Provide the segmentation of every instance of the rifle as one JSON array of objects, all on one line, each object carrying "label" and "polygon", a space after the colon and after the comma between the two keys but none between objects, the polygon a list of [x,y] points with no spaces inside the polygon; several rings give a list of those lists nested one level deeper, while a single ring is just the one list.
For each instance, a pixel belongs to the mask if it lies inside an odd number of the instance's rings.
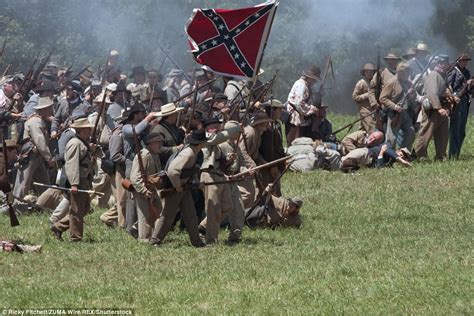
[{"label": "rifle", "polygon": [[[191,128],[191,123],[193,119],[195,112],[196,105],[197,101],[197,97],[199,89],[200,89],[199,84],[197,81],[196,86],[194,93],[192,107],[191,114],[189,117],[188,123],[186,129],[186,134],[188,134],[190,132]],[[212,105],[211,103],[211,107],[212,109]]]},{"label": "rifle", "polygon": [[[105,89],[103,93],[104,93],[104,95],[101,101],[100,109],[97,115],[97,117],[94,123],[94,126],[91,135],[91,141],[92,143],[96,143],[97,141],[97,136],[98,126],[100,119],[103,115],[105,108],[105,104],[107,93],[107,89]],[[91,83],[90,89],[92,92],[92,85]]]},{"label": "rifle", "polygon": [[7,40],[7,38],[5,38],[0,52],[0,57],[2,57],[5,51]]},{"label": "rifle", "polygon": [[380,104],[380,102],[379,100],[382,88],[382,80],[380,71],[381,63],[380,48],[378,47],[377,63],[376,76],[375,96],[375,98],[378,104]]},{"label": "rifle", "polygon": [[[140,172],[144,182],[146,188],[148,189],[149,184],[147,175],[144,168],[143,160],[141,154],[142,147],[140,142],[136,133],[135,126],[132,126],[132,128],[134,139],[137,149],[137,156],[139,167]],[[160,214],[156,211],[155,207],[151,198],[147,197],[150,212],[155,219],[159,218]]]},{"label": "rifle", "polygon": [[110,60],[110,56],[112,51],[112,48],[109,52],[109,54],[107,56],[105,65],[103,75],[101,79],[101,86],[104,86],[106,81],[107,73],[107,68]]},{"label": "rifle", "polygon": [[[71,189],[69,188],[62,187],[55,185],[51,185],[35,182],[33,182],[33,185],[59,190],[67,192],[71,192]],[[78,189],[77,192],[82,193],[93,194],[101,196],[105,195],[104,194],[103,192],[100,192],[92,190],[88,190]]]},{"label": "rifle", "polygon": [[[8,155],[6,143],[5,138],[3,133],[1,133],[2,135],[3,152],[4,172],[5,173],[3,178],[2,181],[6,181],[6,185],[8,186],[8,192],[3,193],[7,194],[11,192],[11,188],[8,179],[8,170],[9,166],[8,161]],[[20,224],[16,214],[13,208],[12,204],[7,197],[6,199],[7,201],[8,211],[10,219],[10,223],[11,227],[19,226]]]},{"label": "rifle", "polygon": [[[423,77],[426,72],[429,68],[432,62],[436,56],[436,54],[433,54],[426,65],[422,71],[415,79],[412,83],[411,87],[415,87],[418,83]],[[403,108],[403,110],[406,110],[405,105],[408,95],[408,90],[402,97],[400,101],[396,104]],[[397,112],[393,117],[391,121],[391,126],[394,127],[398,125],[400,118],[400,113]]]},{"label": "rifle", "polygon": [[8,73],[12,65],[13,64],[8,64],[2,74],[2,78],[6,76]]},{"label": "rifle", "polygon": [[264,207],[268,206],[269,198],[270,197],[274,186],[280,181],[283,176],[289,169],[290,168],[293,161],[291,161],[280,174],[272,183],[272,184],[267,186],[264,191],[260,196],[254,203],[250,209],[246,214],[251,214],[255,208],[259,205],[262,199],[268,195],[268,197],[265,202]]},{"label": "rifle", "polygon": [[158,43],[156,43],[158,47],[165,55],[171,62],[175,67],[182,71],[186,79],[191,84],[192,84],[192,80],[191,79],[173,59],[165,49],[157,42]]},{"label": "rifle", "polygon": [[[185,185],[183,188],[185,190],[198,189],[202,186],[218,185],[222,184],[226,184],[244,181],[245,179],[246,178],[242,178],[238,179],[231,179],[222,181],[208,182],[193,183]],[[174,188],[169,188],[161,190],[160,190],[159,194],[160,198],[164,198],[169,196],[176,192],[176,188],[172,187]]]},{"label": "rifle", "polygon": [[[182,100],[188,97],[193,94],[194,94],[197,89],[195,89],[191,91],[180,97],[172,103],[178,103]],[[217,80],[217,78],[210,80],[206,82],[199,87],[199,89],[203,89],[202,88],[211,84]]]},{"label": "rifle", "polygon": [[41,72],[49,61],[51,57],[55,50],[54,47],[49,54],[44,58],[34,73],[32,78],[29,81],[27,86],[23,93],[23,98],[26,102],[28,97],[30,91],[33,87],[33,86],[37,81]]},{"label": "rifle", "polygon": [[293,158],[291,155],[289,155],[266,163],[247,170],[243,172],[239,173],[229,177],[230,180],[236,179],[246,175],[254,171],[260,170],[261,169],[270,167]]},{"label": "rifle", "polygon": [[332,62],[332,54],[329,54],[329,56],[326,62],[326,63],[323,75],[321,82],[321,85],[319,93],[321,98],[321,100],[317,100],[319,103],[320,106],[322,102],[322,92],[324,88],[325,82],[330,70],[331,70],[332,78],[333,78],[333,82],[335,82],[333,67]]},{"label": "rifle", "polygon": [[62,76],[60,77],[58,83],[60,87],[61,85],[61,87],[65,84],[64,80],[67,76],[67,75],[71,70],[74,64],[74,61],[66,70]]},{"label": "rifle", "polygon": [[[249,99],[248,105],[246,108],[242,121],[245,121],[246,117],[247,116],[250,109],[254,107],[256,103],[264,97],[272,87],[275,81],[279,71],[279,69],[278,68],[273,77],[273,78],[263,85],[262,90],[262,91],[259,96],[255,99],[251,105],[250,104],[251,98],[250,96]],[[254,86],[254,89],[259,89],[260,87],[255,88]],[[251,96],[251,92],[250,95]]]},{"label": "rifle", "polygon": [[374,114],[379,110],[376,109],[367,114],[348,124],[340,128],[332,133],[332,135],[335,135],[340,132],[350,127],[351,128],[357,123],[362,120]]}]

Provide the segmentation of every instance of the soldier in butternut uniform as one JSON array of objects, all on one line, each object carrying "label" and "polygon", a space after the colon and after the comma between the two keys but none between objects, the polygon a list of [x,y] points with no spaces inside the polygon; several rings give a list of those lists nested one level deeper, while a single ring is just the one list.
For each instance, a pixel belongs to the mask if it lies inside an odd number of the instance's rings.
[{"label": "soldier in butternut uniform", "polygon": [[[380,73],[381,84],[380,85],[380,92],[387,82],[393,78],[396,74],[396,69],[398,64],[401,60],[401,58],[392,53],[388,53],[384,58],[387,64],[387,65]],[[378,86],[377,75],[374,75],[370,82],[369,97],[369,103],[372,108],[379,106],[375,95],[377,86]]]},{"label": "soldier in butternut uniform", "polygon": [[[239,146],[245,160],[246,166],[248,169],[256,167],[258,165],[266,162],[260,154],[259,149],[262,141],[261,136],[267,129],[271,120],[266,113],[262,111],[257,111],[252,117],[249,125],[244,128],[244,132],[240,139]],[[240,182],[239,183],[239,189],[241,193],[245,208],[249,207],[254,203],[256,190],[254,180],[250,179]]]},{"label": "soldier in butternut uniform", "polygon": [[369,99],[369,90],[370,82],[373,78],[375,71],[375,67],[369,63],[364,65],[364,66],[360,72],[362,77],[356,84],[352,94],[352,99],[358,104],[359,108],[359,118],[365,117],[360,122],[360,129],[369,133],[373,132],[376,128],[376,124],[375,115],[368,115],[377,107],[371,107]]},{"label": "soldier in butternut uniform", "polygon": [[163,210],[160,217],[155,223],[155,225],[150,243],[157,246],[161,244],[168,233],[171,229],[179,209],[181,211],[181,215],[193,246],[198,247],[205,246],[199,237],[198,226],[198,221],[191,192],[184,186],[189,182],[190,178],[181,176],[183,169],[186,169],[195,167],[197,158],[199,153],[206,145],[207,138],[204,130],[194,130],[188,139],[189,146],[182,148],[174,159],[170,163],[166,171],[172,186],[176,191],[170,195],[162,198],[162,204]]},{"label": "soldier in butternut uniform", "polygon": [[78,192],[78,190],[89,190],[92,188],[93,168],[93,160],[89,141],[92,133],[93,125],[89,123],[87,118],[82,118],[74,121],[70,126],[75,129],[76,135],[66,145],[64,169],[71,189],[69,197],[70,201],[70,205],[69,214],[54,224],[50,229],[58,240],[62,240],[62,233],[69,229],[71,241],[81,241],[83,237],[84,216],[90,212],[90,196],[88,193]]},{"label": "soldier in butternut uniform", "polygon": [[[159,156],[159,152],[164,138],[158,133],[150,133],[147,137],[146,141],[147,147],[142,149],[134,158],[130,176],[130,179],[134,188],[133,196],[137,205],[138,229],[138,241],[149,241],[157,217],[161,211],[161,202],[159,198],[157,190],[151,187],[149,183],[145,182],[144,176],[148,177],[152,175],[155,175],[162,170]],[[144,175],[140,169],[139,158],[139,154],[142,158]],[[149,209],[153,206],[154,210]]]},{"label": "soldier in butternut uniform", "polygon": [[[27,158],[18,171],[16,177],[13,195],[21,198],[25,196],[31,188],[33,180],[44,183],[49,183],[49,179],[47,166],[51,167],[55,166],[55,162],[51,153],[49,146],[49,137],[46,122],[52,115],[52,110],[53,102],[49,97],[39,98],[38,104],[33,108],[37,111],[29,116],[25,124],[24,140],[27,141],[22,147],[21,151]],[[27,210],[27,204],[19,201],[15,199],[14,206],[18,211],[23,212]],[[39,192],[45,191],[38,188]]]},{"label": "soldier in butternut uniform", "polygon": [[425,80],[424,86],[425,96],[429,102],[429,106],[423,105],[422,116],[422,120],[418,138],[415,144],[415,152],[418,159],[426,159],[428,145],[431,139],[434,138],[436,155],[436,160],[444,160],[446,157],[446,152],[449,136],[449,119],[450,109],[445,97],[450,96],[446,76],[446,71],[449,63],[449,59],[447,55],[439,55],[439,59],[433,71],[428,74]]},{"label": "soldier in butternut uniform", "polygon": [[415,137],[415,130],[413,124],[417,107],[416,94],[415,90],[411,89],[412,85],[409,79],[411,72],[410,68],[407,63],[400,63],[397,67],[397,75],[388,81],[382,90],[380,97],[380,101],[383,107],[387,112],[387,116],[386,139],[395,150],[400,129],[403,133],[403,137],[400,148],[406,148],[411,151]]},{"label": "soldier in butternut uniform", "polygon": [[278,197],[272,194],[268,196],[267,201],[258,206],[253,209],[246,209],[246,224],[252,228],[261,227],[273,228],[279,226],[287,228],[300,228],[302,221],[299,212],[303,204],[303,200],[299,197],[295,197],[287,199],[282,197]]},{"label": "soldier in butternut uniform", "polygon": [[[224,153],[219,145],[227,141],[232,136],[238,135],[240,131],[240,126],[238,125],[232,129],[221,130],[221,122],[214,118],[204,123],[205,130],[209,137],[206,147],[202,150],[204,155],[204,160],[202,166],[201,182],[219,182],[226,181],[225,168],[232,158]],[[218,242],[218,234],[221,222],[228,214],[232,219],[236,217],[232,212],[241,212],[243,218],[243,210],[240,206],[240,200],[236,206],[232,197],[232,187],[228,184],[221,184],[217,185],[212,185],[204,187],[204,194],[205,206],[207,217],[200,223],[200,228],[206,230],[206,245]],[[229,236],[229,242],[235,242],[239,241],[243,224],[237,225],[231,219],[231,232]]]}]

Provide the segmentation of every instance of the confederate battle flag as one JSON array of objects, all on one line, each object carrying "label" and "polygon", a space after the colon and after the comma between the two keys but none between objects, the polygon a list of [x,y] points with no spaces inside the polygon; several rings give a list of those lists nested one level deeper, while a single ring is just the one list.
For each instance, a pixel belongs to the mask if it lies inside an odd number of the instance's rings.
[{"label": "confederate battle flag", "polygon": [[185,27],[194,58],[200,64],[204,65],[206,69],[224,75],[242,78],[249,78],[254,76],[258,71],[257,67],[262,56],[266,41],[268,37],[278,1],[271,1],[252,7],[232,10],[224,9],[194,9],[193,14]]}]

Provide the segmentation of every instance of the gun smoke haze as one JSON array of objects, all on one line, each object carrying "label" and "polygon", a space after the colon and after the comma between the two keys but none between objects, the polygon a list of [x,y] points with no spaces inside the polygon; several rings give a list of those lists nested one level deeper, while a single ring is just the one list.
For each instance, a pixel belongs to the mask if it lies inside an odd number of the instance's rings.
[{"label": "gun smoke haze", "polygon": [[[355,113],[357,107],[351,99],[352,89],[360,76],[359,71],[363,64],[369,62],[376,64],[378,47],[383,58],[390,51],[400,55],[420,41],[427,42],[432,52],[447,53],[453,60],[465,46],[455,45],[445,36],[466,21],[450,21],[451,30],[436,30],[436,20],[440,11],[446,17],[470,1],[464,0],[447,1],[437,0],[317,0],[281,0],[268,43],[262,65],[266,72],[261,79],[269,80],[278,68],[279,74],[274,89],[274,96],[284,101],[293,83],[310,64],[318,64],[323,71],[328,55],[332,54],[336,83],[335,87],[328,76],[326,85],[327,89],[324,100],[334,112]],[[52,60],[67,66],[74,62],[73,70],[77,70],[92,62],[95,70],[104,65],[108,51],[113,48],[120,52],[123,72],[129,75],[131,67],[142,64],[147,68],[158,68],[165,58],[158,45],[169,51],[173,59],[187,71],[198,65],[192,59],[183,27],[191,15],[193,8],[234,8],[257,5],[259,0],[228,1],[182,0],[178,1],[164,0],[121,1],[103,0],[97,1],[61,0],[20,0],[16,1],[0,0],[3,10],[0,14],[0,40],[6,37],[10,40],[6,54],[0,62],[2,69],[11,62],[16,70],[26,71],[41,47],[44,56],[55,45],[56,50]],[[165,73],[174,66],[167,60],[161,72]]]}]

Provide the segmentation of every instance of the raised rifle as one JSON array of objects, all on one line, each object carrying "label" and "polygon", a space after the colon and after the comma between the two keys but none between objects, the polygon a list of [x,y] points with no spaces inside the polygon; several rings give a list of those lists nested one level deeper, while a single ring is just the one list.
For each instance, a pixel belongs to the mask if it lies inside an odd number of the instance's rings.
[{"label": "raised rifle", "polygon": [[[197,89],[195,89],[191,91],[180,97],[172,103],[178,103],[184,99],[194,94]],[[207,86],[211,84],[217,80],[217,78],[215,78],[206,82],[200,86],[199,85],[199,89],[203,89],[202,88]]]},{"label": "raised rifle", "polygon": [[[104,93],[104,95],[101,101],[99,112],[98,112],[96,120],[95,120],[93,129],[91,135],[91,142],[93,143],[97,143],[98,126],[99,122],[103,115],[105,109],[105,105],[107,94],[107,89],[105,89],[103,93]],[[92,83],[90,89],[92,90]]]},{"label": "raised rifle", "polygon": [[12,65],[13,64],[8,64],[2,74],[2,78],[6,76],[9,72]]},{"label": "raised rifle", "polygon": [[[186,134],[188,134],[190,132],[191,128],[191,123],[193,119],[195,112],[196,105],[197,101],[197,97],[199,89],[200,89],[199,84],[197,81],[193,97],[193,101],[192,106],[191,113],[189,117],[188,122],[186,129]],[[211,103],[211,107],[212,109],[212,105]]]},{"label": "raised rifle", "polygon": [[[147,174],[146,174],[141,153],[142,147],[135,130],[135,126],[132,126],[132,128],[134,139],[135,144],[137,149],[137,153],[136,153],[138,161],[140,173],[144,182],[146,188],[149,189],[149,183]],[[147,197],[148,202],[150,211],[153,216],[155,219],[159,218],[159,214],[156,209],[153,203],[153,200],[149,197]]]},{"label": "raised rifle", "polygon": [[375,98],[378,104],[380,104],[380,102],[379,100],[382,88],[382,81],[380,69],[381,67],[381,63],[380,48],[378,48],[377,62],[376,75],[376,79],[375,94]]},{"label": "raised rifle", "polygon": [[[10,184],[8,180],[8,169],[9,171],[8,155],[6,143],[5,138],[3,133],[1,133],[2,135],[3,154],[4,170],[4,174],[1,181],[3,182],[5,181],[4,185],[6,186],[3,190],[6,195],[11,192],[11,188]],[[6,201],[7,199],[8,212],[9,214],[11,227],[19,226],[20,224],[16,214],[13,208],[13,207],[7,196]]]},{"label": "raised rifle", "polygon": [[191,85],[192,83],[192,79],[188,76],[186,72],[182,70],[182,69],[173,59],[169,54],[159,43],[156,43],[158,47],[165,55],[171,62],[175,67],[182,71],[186,79]]},{"label": "raised rifle", "polygon": [[59,79],[58,83],[60,87],[64,86],[65,84],[65,79],[67,76],[67,75],[71,70],[74,64],[74,61],[67,69],[64,73]]},{"label": "raised rifle", "polygon": [[5,51],[6,46],[7,42],[7,38],[5,38],[1,49],[0,52],[0,57],[2,57]]},{"label": "raised rifle", "polygon": [[[424,76],[424,75],[429,68],[431,64],[436,56],[436,54],[433,54],[426,65],[422,71],[414,80],[411,85],[411,87],[416,87],[417,85]],[[403,110],[406,110],[407,106],[405,105],[408,97],[408,90],[402,97],[400,101],[396,104],[403,108]],[[401,115],[397,112],[393,117],[391,121],[391,126],[395,128],[398,124],[400,120]]]},{"label": "raised rifle", "polygon": [[[110,57],[112,50],[113,49],[109,50],[109,54],[107,56],[104,68],[103,75],[101,79],[101,86],[103,87],[105,84],[107,77],[107,72],[108,66],[110,59]],[[100,75],[100,72],[99,73]]]}]

